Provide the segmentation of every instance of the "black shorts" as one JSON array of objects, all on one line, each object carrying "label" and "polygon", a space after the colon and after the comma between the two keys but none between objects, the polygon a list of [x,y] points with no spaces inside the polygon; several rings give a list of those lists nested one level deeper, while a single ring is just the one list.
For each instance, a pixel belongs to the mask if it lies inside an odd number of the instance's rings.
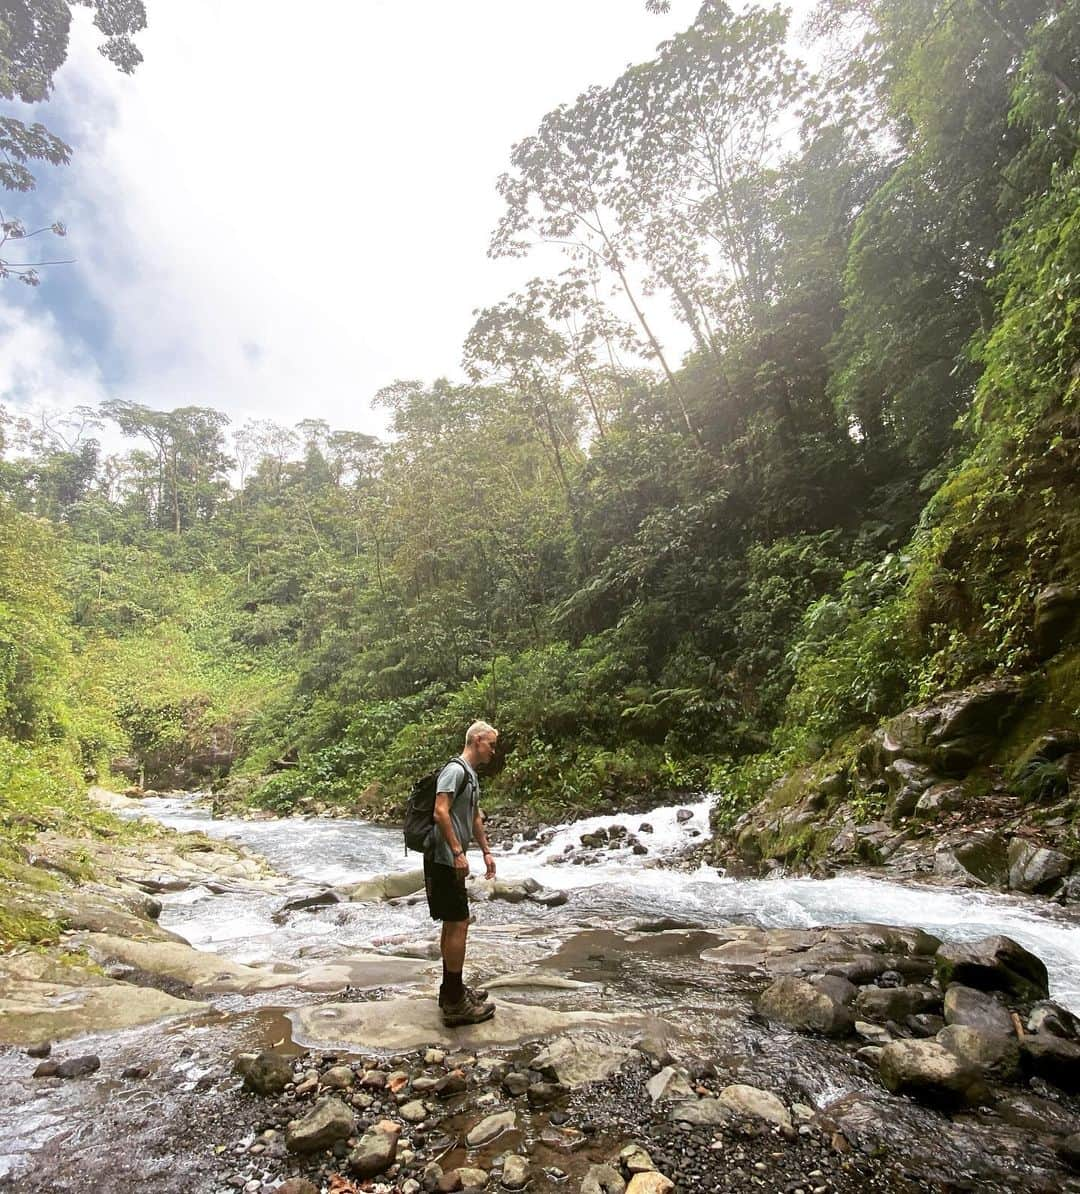
[{"label": "black shorts", "polygon": [[431,919],[452,922],[468,921],[470,917],[469,904],[466,889],[466,871],[431,861],[425,857],[424,862],[425,887]]}]

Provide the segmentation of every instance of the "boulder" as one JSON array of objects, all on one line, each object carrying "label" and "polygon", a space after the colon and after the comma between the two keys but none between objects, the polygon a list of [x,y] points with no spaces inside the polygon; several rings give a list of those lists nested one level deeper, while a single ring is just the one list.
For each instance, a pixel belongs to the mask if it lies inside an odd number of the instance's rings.
[{"label": "boulder", "polygon": [[931,819],[960,808],[965,801],[963,789],[958,785],[944,782],[934,784],[920,795],[915,805],[914,814],[917,818]]},{"label": "boulder", "polygon": [[687,1101],[674,1105],[670,1113],[670,1118],[675,1122],[699,1125],[720,1125],[730,1121],[734,1113],[731,1108],[716,1098],[705,1097],[695,1101]]},{"label": "boulder", "polygon": [[639,1144],[633,1143],[626,1146],[620,1151],[618,1160],[621,1167],[627,1174],[631,1176],[637,1173],[655,1171],[656,1167],[648,1151]]},{"label": "boulder", "polygon": [[322,1076],[322,1085],[330,1089],[347,1089],[355,1084],[355,1074],[349,1066],[340,1065],[329,1068]]},{"label": "boulder", "polygon": [[348,893],[349,900],[355,902],[374,902],[399,898],[421,891],[424,887],[423,869],[406,871],[393,872],[362,881],[351,888]]},{"label": "boulder", "polygon": [[580,1188],[580,1194],[625,1194],[626,1184],[621,1175],[613,1166],[606,1164],[595,1164],[590,1167],[582,1181]]},{"label": "boulder", "polygon": [[894,823],[913,814],[922,795],[939,780],[928,767],[905,758],[897,758],[885,768],[884,775],[891,794],[889,804],[891,818]]},{"label": "boulder", "polygon": [[1012,1018],[1007,1008],[991,994],[954,982],[947,989],[944,1001],[944,1016],[947,1024],[966,1026],[985,1032],[1016,1037]]},{"label": "boulder", "polygon": [[292,912],[312,909],[319,907],[332,905],[341,902],[341,896],[332,889],[322,889],[295,896],[287,901],[277,909],[272,918],[275,922],[280,923]]},{"label": "boulder", "polygon": [[1000,990],[1021,1000],[1044,999],[1048,997],[1048,973],[1041,960],[1010,938],[998,934],[971,943],[946,943],[937,950],[935,962],[938,979],[943,988],[955,982],[982,990]]},{"label": "boulder", "polygon": [[855,1012],[861,1019],[883,1023],[890,1020],[902,1022],[910,1016],[933,1009],[939,1003],[939,996],[930,988],[916,985],[891,988],[865,987],[858,992],[854,1005]]},{"label": "boulder", "polygon": [[1005,1081],[1013,1081],[1019,1077],[1021,1066],[1020,1046],[1014,1033],[1005,1033],[957,1024],[953,1024],[941,1030],[936,1037],[937,1042],[964,1060],[969,1062],[983,1072]]},{"label": "boulder", "polygon": [[1014,837],[1008,847],[1009,885],[1013,890],[1032,893],[1049,891],[1071,870],[1072,860],[1068,855],[1053,849],[1038,846],[1020,837]]},{"label": "boulder", "polygon": [[348,1167],[352,1174],[363,1179],[372,1178],[386,1171],[395,1162],[400,1129],[388,1121],[384,1121],[375,1128],[364,1133],[348,1157]]},{"label": "boulder", "polygon": [[988,1095],[977,1068],[936,1041],[928,1040],[899,1040],[884,1046],[880,1059],[880,1071],[883,1082],[891,1092],[911,1095],[921,1101],[946,1108],[983,1102]]},{"label": "boulder", "polygon": [[464,1191],[473,1190],[482,1190],[486,1187],[488,1175],[485,1170],[474,1167],[460,1167],[455,1171],[459,1183],[458,1188]]},{"label": "boulder", "polygon": [[852,1031],[854,1019],[848,1007],[831,992],[808,980],[794,976],[785,976],[777,980],[762,993],[757,1004],[758,1011],[767,1018],[801,1031],[818,1033],[829,1036],[846,1036]]},{"label": "boulder", "polygon": [[1045,1000],[1037,1003],[1032,1007],[1027,1024],[1028,1031],[1035,1033],[1047,1033],[1070,1040],[1080,1040],[1080,1020],[1072,1013],[1053,1001]]},{"label": "boulder", "polygon": [[337,1142],[346,1140],[354,1133],[355,1119],[352,1110],[337,1097],[329,1097],[319,1102],[307,1115],[287,1123],[285,1138],[286,1147],[289,1151],[301,1153],[315,1152],[330,1148]]},{"label": "boulder", "polygon": [[54,1060],[41,1062],[34,1070],[33,1077],[54,1077],[69,1079],[85,1077],[97,1071],[100,1067],[100,1058],[96,1055],[82,1055],[59,1062]]},{"label": "boulder", "polygon": [[1008,873],[1007,847],[1002,835],[990,829],[974,832],[951,843],[942,843],[935,849],[934,862],[934,873],[940,877],[989,885],[1001,885],[1007,881]]},{"label": "boulder", "polygon": [[793,1125],[788,1110],[776,1095],[750,1085],[740,1084],[732,1084],[721,1090],[717,1100],[737,1115],[759,1118],[789,1129]]},{"label": "boulder", "polygon": [[1022,1061],[1025,1071],[1052,1083],[1064,1090],[1074,1093],[1080,1092],[1080,1044],[1046,1033],[1024,1036],[1020,1042]]},{"label": "boulder", "polygon": [[274,1096],[282,1093],[288,1083],[293,1082],[293,1068],[291,1060],[273,1051],[264,1051],[257,1054],[241,1054],[234,1063],[234,1070],[242,1076],[244,1088],[262,1096]]}]

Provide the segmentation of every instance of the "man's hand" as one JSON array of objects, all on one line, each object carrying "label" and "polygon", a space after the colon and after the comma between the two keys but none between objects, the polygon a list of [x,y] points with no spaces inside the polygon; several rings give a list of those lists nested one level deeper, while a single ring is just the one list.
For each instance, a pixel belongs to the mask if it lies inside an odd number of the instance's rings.
[{"label": "man's hand", "polygon": [[456,851],[453,855],[453,865],[455,870],[463,872],[467,876],[469,872],[469,864],[467,856],[464,851]]},{"label": "man's hand", "polygon": [[496,874],[496,866],[495,859],[490,850],[483,850],[483,856],[486,868],[485,878],[488,880],[494,879]]}]

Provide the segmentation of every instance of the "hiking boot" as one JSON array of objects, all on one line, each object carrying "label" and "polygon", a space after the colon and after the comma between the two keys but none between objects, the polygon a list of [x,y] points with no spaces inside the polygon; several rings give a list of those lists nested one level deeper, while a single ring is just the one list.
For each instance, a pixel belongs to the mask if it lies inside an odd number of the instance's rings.
[{"label": "hiking boot", "polygon": [[[475,1002],[481,1004],[487,1002],[489,995],[487,990],[483,988],[474,988],[464,984],[463,990],[466,996],[470,998]],[[438,996],[438,1004],[441,1010],[447,1003],[447,998],[443,989],[440,985]]]},{"label": "hiking boot", "polygon": [[466,988],[463,997],[457,1002],[441,1002],[441,1012],[444,1025],[450,1027],[481,1023],[491,1018],[495,1013],[495,1006],[491,1003],[476,999],[470,989]]}]

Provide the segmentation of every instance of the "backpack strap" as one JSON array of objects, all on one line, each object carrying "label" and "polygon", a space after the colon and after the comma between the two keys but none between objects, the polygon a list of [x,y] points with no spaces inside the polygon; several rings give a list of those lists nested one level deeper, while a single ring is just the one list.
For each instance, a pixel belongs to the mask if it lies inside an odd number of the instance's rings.
[{"label": "backpack strap", "polygon": [[468,766],[461,756],[455,756],[447,763],[457,763],[461,765],[463,774],[463,778],[461,786],[456,787],[453,794],[455,798],[461,793],[465,786],[472,783],[469,773]]}]

